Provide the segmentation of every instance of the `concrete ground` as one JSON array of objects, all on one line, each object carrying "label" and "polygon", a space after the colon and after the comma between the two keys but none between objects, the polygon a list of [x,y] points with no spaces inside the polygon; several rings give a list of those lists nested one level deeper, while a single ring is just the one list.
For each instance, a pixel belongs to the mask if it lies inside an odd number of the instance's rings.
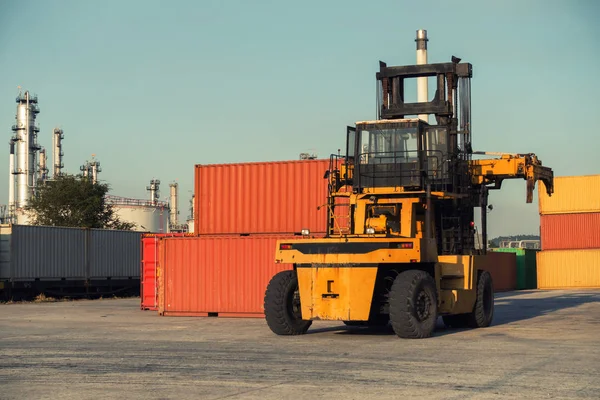
[{"label": "concrete ground", "polygon": [[449,330],[440,325],[433,338],[422,340],[401,340],[389,332],[377,332],[362,328],[349,328],[337,323],[316,322],[307,335],[299,337],[279,337],[272,334],[262,319],[241,319],[160,317],[154,312],[138,310],[139,299],[10,304],[0,306],[0,399],[96,399],[100,398],[145,399],[163,398],[176,399],[407,399],[539,399],[543,398],[600,399],[600,290],[561,291],[530,291],[499,294],[496,300],[496,314],[493,326],[477,330]]}]

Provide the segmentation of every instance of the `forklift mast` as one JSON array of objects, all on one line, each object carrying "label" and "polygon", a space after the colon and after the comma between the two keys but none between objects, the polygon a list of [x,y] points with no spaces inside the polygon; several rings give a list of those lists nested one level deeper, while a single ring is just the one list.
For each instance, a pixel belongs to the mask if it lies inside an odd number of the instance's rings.
[{"label": "forklift mast", "polygon": [[[473,160],[472,141],[471,112],[471,89],[472,65],[453,56],[451,62],[444,63],[388,67],[386,63],[380,61],[379,71],[376,75],[379,88],[377,98],[378,120],[357,122],[355,127],[347,127],[346,155],[332,155],[329,176],[329,237],[335,237],[365,233],[356,226],[365,223],[357,219],[352,202],[347,198],[371,194],[374,201],[385,196],[388,205],[371,206],[370,222],[389,215],[392,221],[400,219],[400,212],[388,203],[401,197],[418,198],[424,215],[424,236],[435,241],[438,255],[485,254],[487,239],[487,219],[488,193],[489,189],[499,189],[504,179],[525,178],[528,182],[527,202],[531,202],[531,196],[536,180],[544,180],[548,194],[552,193],[552,170],[543,166],[534,154],[520,155],[497,154],[502,159]],[[436,79],[436,89],[432,101],[413,103],[405,101],[405,80],[425,77]],[[481,244],[475,241],[476,234],[474,215],[476,206],[481,208]],[[349,224],[343,232],[340,228],[340,212],[335,211],[336,207],[346,207]],[[416,116],[433,116],[434,125]]]}]

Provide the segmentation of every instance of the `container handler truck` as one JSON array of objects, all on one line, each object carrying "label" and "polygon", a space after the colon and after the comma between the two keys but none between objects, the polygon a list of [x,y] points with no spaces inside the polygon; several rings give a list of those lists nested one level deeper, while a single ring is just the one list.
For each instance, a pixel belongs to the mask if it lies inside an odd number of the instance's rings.
[{"label": "container handler truck", "polygon": [[[526,202],[531,203],[536,182],[541,181],[550,196],[553,192],[553,172],[533,154],[478,153],[472,150],[471,109],[471,91],[472,65],[452,56],[452,62],[403,66],[388,66],[382,61],[376,76],[378,84],[378,120],[357,122],[354,127],[347,127],[345,155],[331,155],[329,170],[324,174],[329,184],[328,209],[328,231],[326,237],[317,238],[304,231],[302,239],[278,241],[275,262],[293,264],[293,270],[280,272],[273,277],[267,287],[264,300],[266,322],[271,330],[277,335],[297,335],[306,333],[313,320],[342,321],[348,325],[374,326],[390,324],[400,338],[425,338],[432,335],[439,315],[448,327],[486,327],[491,324],[494,312],[494,293],[492,277],[485,267],[489,260],[486,254],[488,198],[489,191],[499,189],[505,179],[525,179],[527,187]],[[433,78],[437,85],[432,101],[405,103],[405,79]],[[476,208],[481,214],[481,244],[476,240],[474,219]]]}]

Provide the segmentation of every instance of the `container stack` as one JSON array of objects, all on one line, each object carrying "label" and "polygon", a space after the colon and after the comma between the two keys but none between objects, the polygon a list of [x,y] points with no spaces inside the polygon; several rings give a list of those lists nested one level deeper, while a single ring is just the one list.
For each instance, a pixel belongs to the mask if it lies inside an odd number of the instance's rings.
[{"label": "container stack", "polygon": [[158,248],[159,239],[167,237],[184,237],[190,235],[185,233],[154,233],[150,234],[143,234],[141,241],[141,258],[140,287],[141,309],[157,311],[158,307],[158,278],[157,274]]},{"label": "container stack", "polygon": [[[515,254],[516,260],[516,269],[514,285],[514,289],[521,290],[533,289],[537,288],[537,275],[536,256],[539,251],[535,249],[519,248],[495,248],[491,251],[498,253],[510,253]],[[510,276],[510,272],[504,275]]]},{"label": "container stack", "polygon": [[537,277],[538,287],[542,289],[569,288],[581,288],[600,287],[600,175],[587,176],[559,177],[554,178],[554,194],[550,197],[540,187],[539,194],[541,250],[537,256]]},{"label": "container stack", "polygon": [[264,293],[270,279],[279,271],[291,269],[291,265],[275,263],[277,240],[302,236],[302,230],[310,230],[310,236],[324,236],[327,229],[327,209],[328,181],[323,177],[329,168],[329,160],[302,160],[296,161],[208,165],[195,165],[194,237],[176,238],[160,238],[158,248],[158,312],[162,315],[193,316],[264,317],[263,303]]}]

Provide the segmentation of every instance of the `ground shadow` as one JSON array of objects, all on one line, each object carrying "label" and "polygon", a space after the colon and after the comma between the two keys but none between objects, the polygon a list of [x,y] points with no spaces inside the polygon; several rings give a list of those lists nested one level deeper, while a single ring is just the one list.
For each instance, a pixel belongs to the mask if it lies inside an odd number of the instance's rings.
[{"label": "ground shadow", "polygon": [[339,326],[321,328],[309,329],[306,334],[315,334],[333,332],[336,334],[347,335],[394,335],[394,333],[391,326],[381,327],[373,327],[351,326],[347,326],[340,322]]},{"label": "ground shadow", "polygon": [[[569,293],[545,297],[531,298],[523,297],[529,293],[540,293],[539,291],[533,292],[520,291],[497,293],[495,297],[495,311],[492,326],[502,325],[546,315],[556,311],[576,307],[588,303],[600,303],[600,291],[594,292]],[[390,326],[384,327],[351,327],[341,324],[339,326],[311,329],[306,334],[315,334],[333,332],[338,335],[375,335],[386,336],[395,334]],[[453,329],[445,327],[441,318],[438,319],[434,336],[438,337],[460,332],[466,329]]]},{"label": "ground shadow", "polygon": [[496,295],[495,302],[495,311],[493,325],[501,325],[533,318],[549,314],[556,311],[576,307],[588,303],[596,303],[600,302],[600,291],[594,293],[586,292],[565,294],[540,298],[529,298],[521,296],[527,292],[516,292],[500,293]]}]

